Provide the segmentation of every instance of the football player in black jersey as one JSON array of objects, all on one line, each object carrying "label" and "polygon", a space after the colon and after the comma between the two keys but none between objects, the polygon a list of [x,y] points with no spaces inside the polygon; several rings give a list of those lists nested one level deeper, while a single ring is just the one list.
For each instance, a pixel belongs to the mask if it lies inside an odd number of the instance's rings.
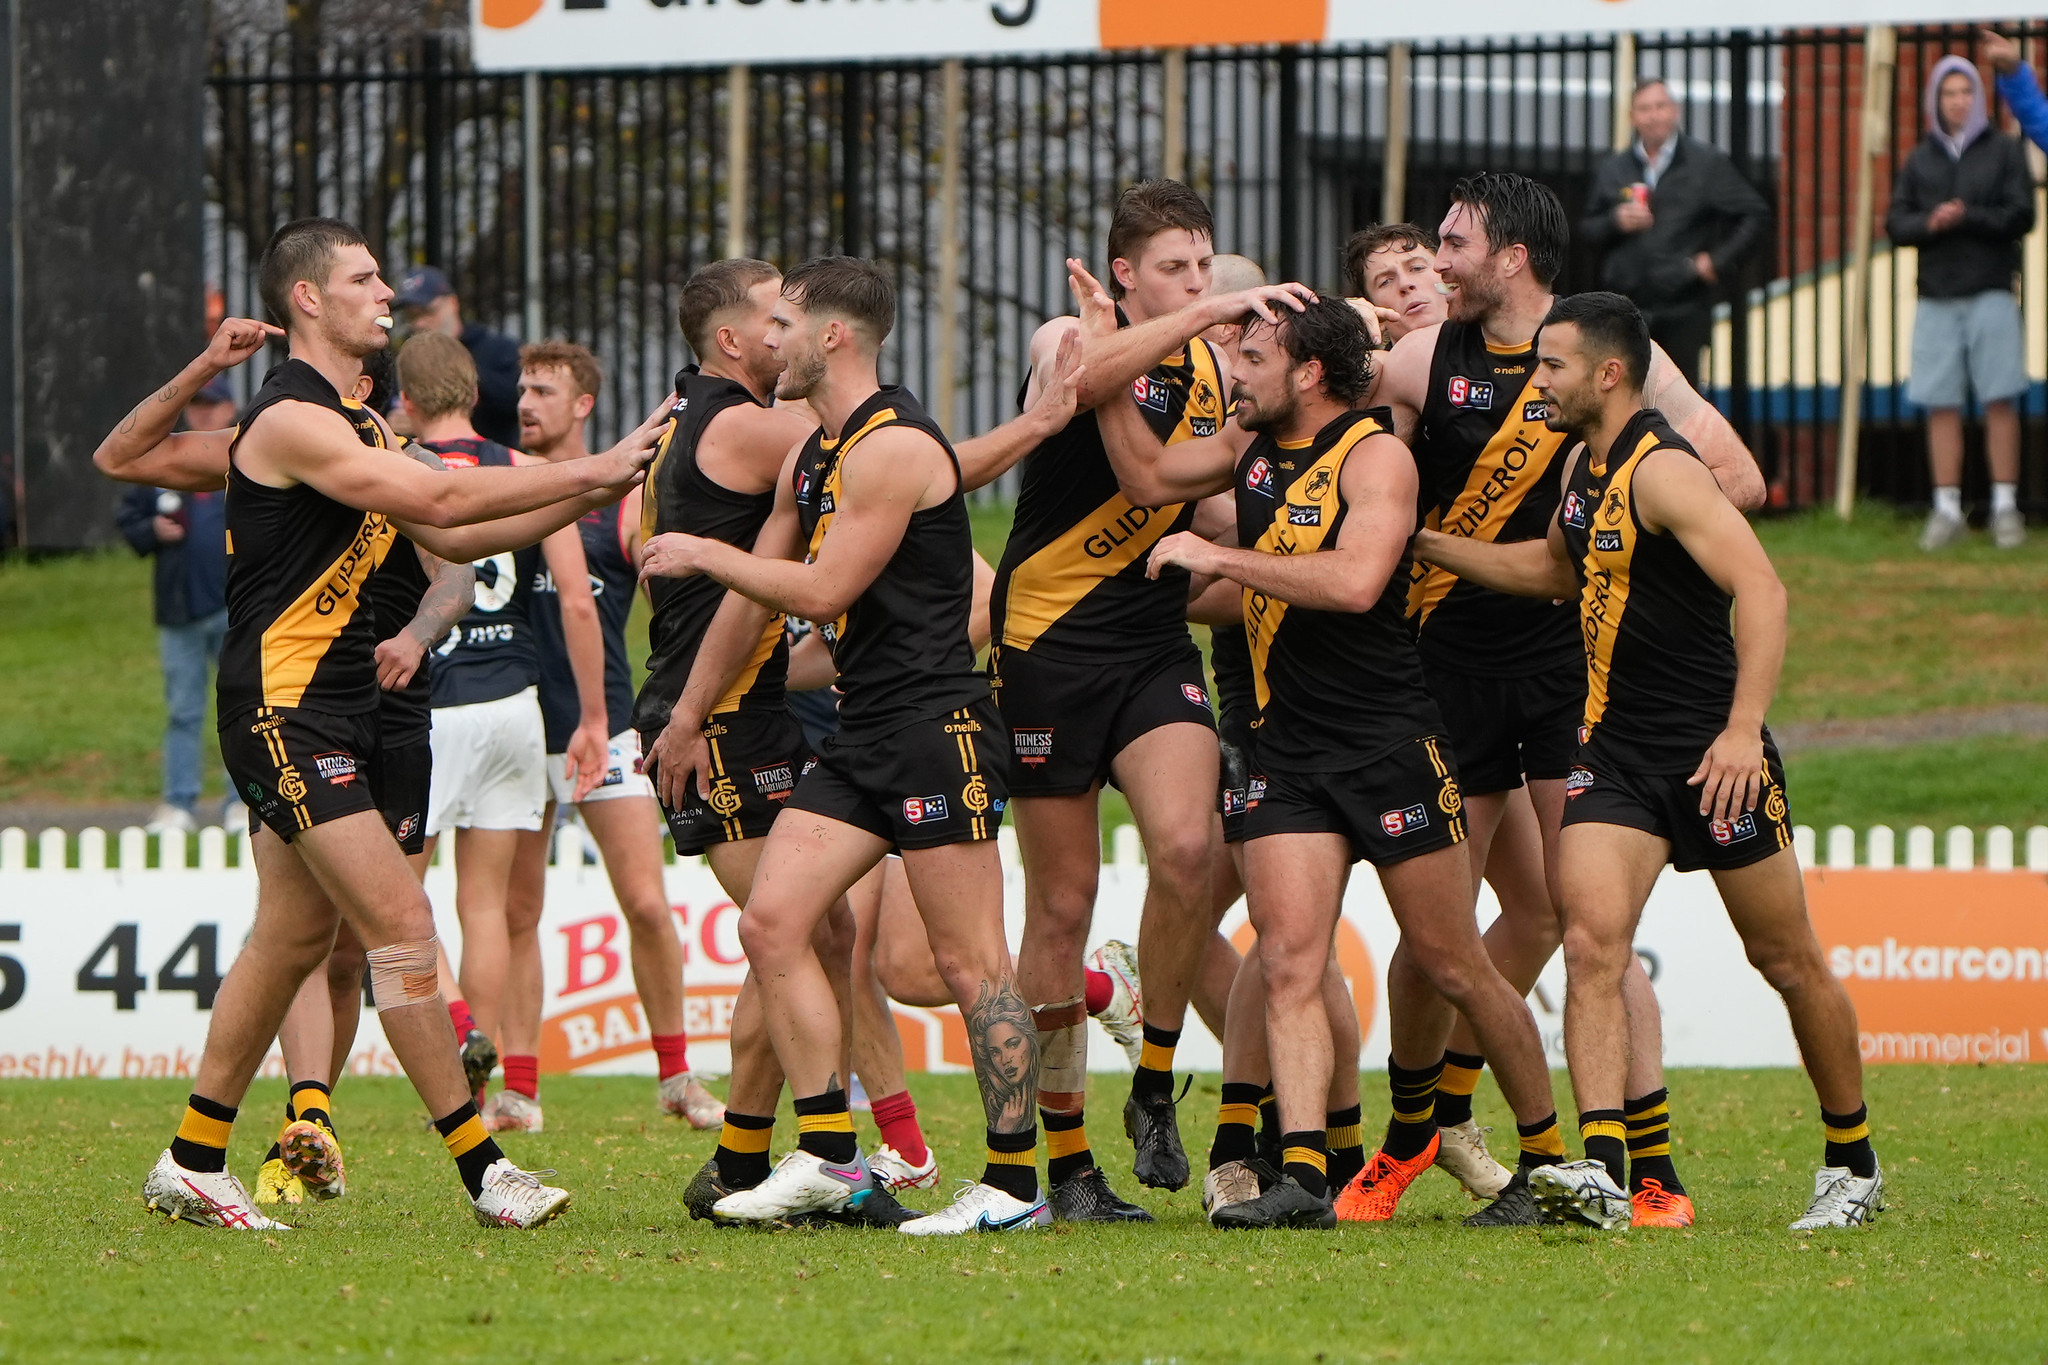
[{"label": "football player in black jersey", "polygon": [[224,758],[259,821],[250,843],[264,887],[257,923],[217,997],[196,1082],[178,1136],[145,1181],[144,1200],[159,1212],[211,1227],[272,1228],[224,1164],[237,1107],[302,981],[328,955],[337,911],[351,920],[367,949],[373,992],[387,1036],[448,1143],[478,1217],[494,1225],[529,1226],[558,1214],[568,1197],[504,1161],[477,1119],[434,979],[435,946],[428,903],[361,778],[375,755],[376,623],[362,607],[362,585],[400,531],[446,559],[470,560],[505,527],[469,535],[460,528],[508,517],[522,529],[552,509],[574,515],[624,493],[650,456],[655,429],[644,424],[623,447],[576,468],[509,470],[463,479],[384,454],[393,439],[381,418],[359,428],[349,404],[366,354],[385,346],[390,294],[359,231],[332,219],[289,222],[272,236],[259,270],[266,304],[286,328],[292,356],[266,380],[234,442],[229,468],[230,625],[220,685]]},{"label": "football player in black jersey", "polygon": [[1622,982],[1639,916],[1663,867],[1710,870],[1750,960],[1783,998],[1820,1106],[1826,1145],[1811,1205],[1794,1230],[1862,1225],[1883,1208],[1883,1178],[1870,1144],[1854,1003],[1829,968],[1808,918],[1779,757],[1764,722],[1786,647],[1786,593],[1754,533],[1686,439],[1643,398],[1652,347],[1642,314],[1621,295],[1595,292],[1557,301],[1538,335],[1537,385],[1554,428],[1584,440],[1563,474],[1559,513],[1544,540],[1500,546],[1424,531],[1416,554],[1501,591],[1577,602],[1589,684],[1581,741],[1568,781],[1560,853],[1567,980],[1565,1045],[1588,1159],[1536,1174],[1531,1182],[1544,1209],[1597,1225],[1690,1225],[1692,1203],[1656,1182],[1626,1193],[1639,1133],[1622,1109],[1630,1066]]},{"label": "football player in black jersey", "polygon": [[[1284,1137],[1282,1177],[1258,1196],[1213,1209],[1218,1226],[1330,1226],[1325,1107],[1333,1054],[1323,986],[1343,889],[1353,861],[1373,861],[1403,936],[1388,969],[1393,1107],[1386,1144],[1339,1201],[1360,1218],[1389,1218],[1401,1189],[1433,1159],[1438,1141],[1429,1119],[1434,1070],[1458,1007],[1493,1047],[1508,1099],[1531,1142],[1531,1166],[1561,1153],[1541,1045],[1527,1007],[1488,959],[1471,914],[1471,879],[1456,772],[1404,621],[1406,545],[1415,523],[1414,462],[1379,414],[1355,410],[1369,383],[1368,330],[1351,306],[1332,298],[1247,333],[1240,345],[1234,421],[1221,435],[1165,447],[1123,400],[1098,410],[1107,449],[1130,499],[1143,506],[1235,490],[1240,549],[1179,532],[1153,547],[1149,566],[1240,583],[1260,714],[1253,727],[1253,773],[1265,789],[1246,803],[1245,878],[1267,998],[1268,1045]],[[1388,1154],[1411,1137],[1420,1140],[1404,1159]]]},{"label": "football player in black jersey", "polygon": [[[1410,440],[1421,475],[1424,525],[1497,543],[1541,538],[1558,501],[1556,468],[1564,438],[1548,430],[1532,384],[1534,341],[1568,248],[1569,220],[1554,192],[1523,175],[1489,171],[1458,183],[1440,229],[1435,269],[1449,292],[1447,320],[1406,334],[1383,359],[1370,402],[1391,407],[1397,431]],[[1500,892],[1502,912],[1486,932],[1489,951],[1514,986],[1531,989],[1559,943],[1555,848],[1584,686],[1569,608],[1502,596],[1437,569],[1416,568],[1409,598],[1429,686],[1443,713],[1466,787],[1470,853]],[[1695,446],[1737,506],[1760,505],[1765,491],[1756,463],[1723,417],[1690,387],[1662,351],[1653,351],[1648,394]],[[1471,1116],[1470,1093],[1485,1059],[1470,1029],[1461,1024],[1448,1044],[1439,1094],[1443,1123],[1439,1162],[1477,1194],[1504,1186]],[[1660,1017],[1647,977],[1638,966],[1629,971],[1630,1027],[1636,1031],[1629,1111],[1648,1118],[1665,1110]],[[1537,1210],[1518,1192],[1480,1217],[1532,1222]],[[1537,816],[1535,826],[1507,819],[1510,791],[1525,786]]]},{"label": "football player in black jersey", "polygon": [[[740,928],[781,1067],[796,1097],[800,1145],[761,1185],[719,1199],[714,1216],[747,1223],[850,1208],[872,1187],[848,1114],[842,1022],[812,934],[834,903],[892,848],[899,850],[941,968],[963,1012],[984,1102],[988,1157],[981,1179],[944,1212],[901,1224],[910,1236],[1032,1228],[1051,1221],[1035,1174],[1037,1033],[1015,986],[1002,927],[1001,871],[994,840],[1006,795],[998,720],[969,643],[972,546],[959,463],[937,425],[905,390],[878,384],[876,358],[895,317],[894,291],[876,266],[853,258],[824,258],[785,277],[768,342],[786,361],[777,394],[807,400],[825,425],[789,455],[752,554],[716,539],[669,533],[648,541],[642,574],[682,578],[705,573],[757,607],[718,611],[693,668],[714,674],[714,697],[741,674],[776,611],[820,623],[839,672],[841,729],[791,793],[767,836]],[[712,743],[698,730],[670,772],[708,798]]]}]

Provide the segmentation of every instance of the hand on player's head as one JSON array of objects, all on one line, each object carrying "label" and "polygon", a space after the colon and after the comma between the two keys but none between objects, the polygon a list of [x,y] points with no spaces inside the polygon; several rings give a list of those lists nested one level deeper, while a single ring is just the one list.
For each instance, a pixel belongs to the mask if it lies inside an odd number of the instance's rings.
[{"label": "hand on player's head", "polygon": [[1283,305],[1295,312],[1304,311],[1308,305],[1317,302],[1317,294],[1306,285],[1296,282],[1257,286],[1225,297],[1234,303],[1242,302],[1241,312],[1253,313],[1269,323],[1276,324],[1281,320],[1275,305]]}]

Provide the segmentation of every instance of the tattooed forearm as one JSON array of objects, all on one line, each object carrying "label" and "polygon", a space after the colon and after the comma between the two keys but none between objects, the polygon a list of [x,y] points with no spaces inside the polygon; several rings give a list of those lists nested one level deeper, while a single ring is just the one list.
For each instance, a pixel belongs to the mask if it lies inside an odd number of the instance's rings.
[{"label": "tattooed forearm", "polygon": [[1031,1013],[1007,975],[995,982],[980,982],[973,1002],[965,1012],[966,1030],[984,1103],[988,1129],[997,1132],[1020,1132],[1035,1122],[1039,1043]]},{"label": "tattooed forearm", "polygon": [[430,647],[467,614],[474,597],[474,570],[471,565],[441,561],[420,550],[421,562],[430,569],[432,579],[415,616],[405,629],[421,644]]}]

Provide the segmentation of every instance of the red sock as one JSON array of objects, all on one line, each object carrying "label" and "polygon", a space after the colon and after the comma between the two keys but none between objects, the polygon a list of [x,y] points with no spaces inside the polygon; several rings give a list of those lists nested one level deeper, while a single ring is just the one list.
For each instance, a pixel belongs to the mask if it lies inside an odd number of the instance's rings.
[{"label": "red sock", "polygon": [[898,1094],[872,1101],[872,1116],[885,1142],[907,1161],[915,1165],[922,1165],[928,1156],[928,1149],[917,1121],[915,1103],[907,1090]]},{"label": "red sock", "polygon": [[472,1013],[464,1000],[456,999],[447,1003],[447,1007],[458,1042],[463,1041],[476,1026]]},{"label": "red sock", "polygon": [[652,1035],[651,1044],[657,1057],[659,1078],[664,1080],[672,1076],[689,1070],[687,1055],[687,1035],[681,1032],[671,1035]]},{"label": "red sock", "polygon": [[530,1099],[537,1099],[538,1060],[537,1056],[519,1056],[505,1055],[502,1060],[505,1089],[518,1092]]},{"label": "red sock", "polygon": [[1113,998],[1114,982],[1108,973],[1084,968],[1084,1005],[1087,1013],[1092,1016],[1107,1008]]}]

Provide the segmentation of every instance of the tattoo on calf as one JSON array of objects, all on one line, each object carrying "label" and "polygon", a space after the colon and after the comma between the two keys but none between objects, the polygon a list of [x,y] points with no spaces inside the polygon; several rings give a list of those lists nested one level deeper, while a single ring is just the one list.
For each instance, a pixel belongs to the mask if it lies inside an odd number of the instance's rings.
[{"label": "tattoo on calf", "polygon": [[982,1095],[988,1129],[998,1132],[1020,1132],[1035,1122],[1036,1081],[1039,1064],[1039,1042],[1032,1015],[1008,976],[995,982],[981,981],[972,1004],[965,1012],[966,1030]]}]

